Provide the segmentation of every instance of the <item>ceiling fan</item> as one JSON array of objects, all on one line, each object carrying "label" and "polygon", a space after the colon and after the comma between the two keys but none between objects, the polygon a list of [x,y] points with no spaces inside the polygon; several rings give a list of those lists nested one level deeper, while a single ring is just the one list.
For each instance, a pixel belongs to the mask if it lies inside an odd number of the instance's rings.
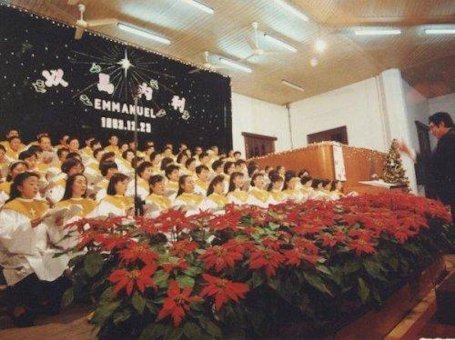
[{"label": "ceiling fan", "polygon": [[[90,28],[101,26],[116,24],[120,21],[114,18],[109,18],[85,21],[84,19],[84,15],[86,8],[84,4],[79,4],[78,7],[80,13],[80,17],[76,22],[76,27],[75,38],[76,40],[81,39],[85,29]],[[68,2],[69,4],[71,0]],[[75,0],[71,1],[74,2]]]},{"label": "ceiling fan", "polygon": [[248,43],[251,48],[252,52],[250,55],[245,58],[242,59],[238,62],[242,62],[245,61],[254,57],[260,56],[269,55],[280,53],[279,51],[273,51],[265,50],[259,45],[258,22],[254,22],[250,25],[252,25],[254,33],[254,39],[252,39],[248,37],[246,38]]},{"label": "ceiling fan", "polygon": [[[210,70],[211,71],[215,71],[219,69],[223,69],[228,68],[223,66],[212,64],[210,61],[210,54],[208,51],[204,51],[202,60],[203,62],[202,66],[205,68]],[[201,71],[203,70],[199,68],[195,68],[188,72],[188,74],[193,74]]]},{"label": "ceiling fan", "polygon": [[[82,38],[83,34],[86,29],[101,26],[117,24],[120,20],[113,18],[109,18],[93,20],[84,20],[84,14],[86,10],[86,6],[79,1],[81,0],[68,0],[67,5],[78,5],[78,9],[80,13],[79,19],[75,22],[76,30],[74,38],[78,40]],[[57,12],[59,12],[61,17],[63,17],[68,23],[73,24],[75,19],[66,11],[51,2],[47,2],[45,3]]]}]

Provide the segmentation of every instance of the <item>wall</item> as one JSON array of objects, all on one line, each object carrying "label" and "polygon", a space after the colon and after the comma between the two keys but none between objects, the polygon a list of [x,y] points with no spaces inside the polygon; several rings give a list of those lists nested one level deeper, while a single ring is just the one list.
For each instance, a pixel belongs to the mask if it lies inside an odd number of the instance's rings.
[{"label": "wall", "polygon": [[428,99],[428,114],[430,115],[436,112],[442,111],[447,112],[449,112],[454,120],[455,120],[455,93],[452,93],[447,95]]},{"label": "wall", "polygon": [[283,106],[276,105],[235,93],[232,93],[232,121],[233,143],[233,149],[241,151],[243,156],[245,153],[245,146],[242,132],[246,132],[264,135],[277,137],[275,144],[275,151],[278,152],[291,149],[288,117],[287,109]]},{"label": "wall", "polygon": [[300,101],[290,104],[291,112],[292,131],[295,147],[303,147],[307,145],[307,135],[313,133],[346,125],[348,134],[349,145],[359,147],[364,147],[381,151],[385,151],[386,147],[384,119],[382,112],[380,98],[378,94],[378,86],[376,78],[371,78],[366,80],[338,89]]}]

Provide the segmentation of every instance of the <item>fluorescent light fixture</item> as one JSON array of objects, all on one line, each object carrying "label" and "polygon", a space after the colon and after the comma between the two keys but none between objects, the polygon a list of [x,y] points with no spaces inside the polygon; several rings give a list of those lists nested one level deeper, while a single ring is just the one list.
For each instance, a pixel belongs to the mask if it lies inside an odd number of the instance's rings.
[{"label": "fluorescent light fixture", "polygon": [[295,15],[301,19],[305,21],[309,21],[309,19],[306,15],[296,8],[288,3],[284,0],[275,0],[275,2],[282,6],[285,9],[291,13]]},{"label": "fluorescent light fixture", "polygon": [[425,33],[429,35],[451,34],[455,34],[455,28],[446,28],[444,29],[440,28],[438,29],[425,29]]},{"label": "fluorescent light fixture", "polygon": [[281,83],[292,88],[300,91],[302,92],[306,91],[301,86],[294,84],[285,80],[282,80]]},{"label": "fluorescent light fixture", "polygon": [[368,36],[379,35],[377,36],[384,35],[397,35],[401,34],[401,30],[395,29],[365,29],[361,30],[355,30],[355,35],[362,36]]},{"label": "fluorescent light fixture", "polygon": [[264,37],[268,40],[288,50],[292,52],[297,52],[297,49],[294,47],[278,39],[273,37],[266,33],[264,33]]},{"label": "fluorescent light fixture", "polygon": [[327,47],[327,43],[323,40],[321,39],[317,39],[315,42],[315,49],[317,52],[321,52],[321,53],[325,51]]},{"label": "fluorescent light fixture", "polygon": [[197,8],[207,13],[212,14],[214,13],[214,10],[211,8],[197,1],[193,0],[182,0],[186,3],[192,5]]},{"label": "fluorescent light fixture", "polygon": [[132,26],[126,25],[122,23],[118,23],[117,25],[119,29],[123,30],[127,32],[135,34],[151,40],[152,40],[168,45],[171,43],[168,39],[152,33],[143,30]]},{"label": "fluorescent light fixture", "polygon": [[249,67],[222,57],[219,57],[219,61],[223,64],[237,69],[248,73],[250,73],[253,71]]}]

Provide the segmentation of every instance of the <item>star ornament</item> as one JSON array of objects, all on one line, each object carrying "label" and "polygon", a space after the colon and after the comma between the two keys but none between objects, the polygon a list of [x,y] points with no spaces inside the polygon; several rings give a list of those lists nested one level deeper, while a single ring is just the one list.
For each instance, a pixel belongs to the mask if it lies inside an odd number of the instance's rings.
[{"label": "star ornament", "polygon": [[122,58],[119,62],[116,63],[118,64],[123,68],[125,76],[126,76],[129,68],[133,66],[129,59],[128,58],[127,50],[125,48],[125,52],[123,60]]}]

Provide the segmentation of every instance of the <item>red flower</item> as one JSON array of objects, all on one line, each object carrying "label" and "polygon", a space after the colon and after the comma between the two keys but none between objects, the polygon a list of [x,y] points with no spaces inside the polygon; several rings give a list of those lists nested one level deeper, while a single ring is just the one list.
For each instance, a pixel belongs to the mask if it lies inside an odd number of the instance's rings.
[{"label": "red flower", "polygon": [[172,271],[177,269],[178,270],[183,271],[187,270],[189,265],[185,259],[181,259],[172,258],[174,259],[169,262],[161,264],[165,272],[169,273]]},{"label": "red flower", "polygon": [[263,244],[265,248],[269,248],[275,250],[279,250],[281,246],[284,242],[282,241],[269,236],[270,237],[267,237],[262,240],[262,244]]},{"label": "red flower", "polygon": [[220,230],[229,229],[236,230],[239,224],[239,221],[242,216],[242,212],[237,210],[231,210],[231,211],[222,215],[218,216],[215,217],[208,221],[208,227],[212,230]]},{"label": "red flower", "polygon": [[182,321],[184,317],[186,312],[190,309],[190,303],[197,302],[201,302],[201,298],[198,296],[190,296],[193,289],[189,287],[181,290],[177,282],[173,280],[170,282],[167,294],[168,297],[164,300],[163,308],[160,311],[156,320],[160,320],[165,318],[170,315],[176,328]]},{"label": "red flower", "polygon": [[159,255],[148,246],[148,245],[135,242],[131,242],[127,244],[126,248],[118,252],[122,261],[128,264],[132,263],[137,260],[141,260],[145,264],[152,264],[158,259]]},{"label": "red flower", "polygon": [[350,241],[347,245],[347,247],[351,250],[355,251],[358,256],[362,255],[362,253],[370,254],[375,252],[375,248],[373,244],[361,238],[357,239],[355,239]]},{"label": "red flower", "polygon": [[322,258],[318,255],[313,254],[309,254],[306,252],[301,248],[294,248],[294,249],[287,251],[284,252],[284,256],[286,257],[286,264],[289,265],[294,266],[298,266],[301,264],[302,260],[304,260],[313,265],[314,265]]},{"label": "red flower", "polygon": [[219,272],[226,268],[233,268],[236,262],[242,260],[243,254],[239,246],[232,245],[230,246],[220,245],[222,246],[213,246],[207,249],[206,252],[199,257],[204,263],[207,269],[214,268],[216,272]]},{"label": "red flower", "polygon": [[182,258],[194,251],[194,250],[198,248],[198,244],[196,242],[188,240],[180,240],[182,241],[177,241],[172,243],[169,252],[173,255]]},{"label": "red flower", "polygon": [[122,289],[126,289],[127,296],[129,296],[133,293],[135,286],[143,294],[146,287],[152,287],[156,290],[156,286],[151,277],[155,273],[156,269],[156,265],[148,265],[139,270],[128,271],[124,269],[118,269],[111,273],[108,279],[111,283],[115,284],[114,291],[116,293],[120,292]]},{"label": "red flower", "polygon": [[191,224],[183,211],[178,209],[171,209],[164,212],[159,215],[155,220],[157,226],[161,232],[167,232],[175,229],[178,231],[190,226]]},{"label": "red flower", "polygon": [[108,234],[103,234],[96,237],[95,236],[95,241],[99,242],[100,246],[102,249],[111,251],[115,248],[120,248],[124,246],[129,242],[130,238],[126,235],[118,235],[112,234],[106,235]]},{"label": "red flower", "polygon": [[274,250],[270,249],[261,249],[255,248],[257,249],[252,250],[251,254],[250,263],[250,269],[256,269],[265,268],[266,275],[270,277],[275,275],[276,271],[280,264],[281,264],[285,261],[285,257],[280,253]]},{"label": "red flower", "polygon": [[245,294],[249,291],[249,287],[247,284],[236,282],[234,282],[207,274],[202,274],[203,278],[208,284],[203,288],[201,292],[201,296],[215,296],[215,308],[218,312],[224,304],[231,300],[237,302],[245,297]]}]

